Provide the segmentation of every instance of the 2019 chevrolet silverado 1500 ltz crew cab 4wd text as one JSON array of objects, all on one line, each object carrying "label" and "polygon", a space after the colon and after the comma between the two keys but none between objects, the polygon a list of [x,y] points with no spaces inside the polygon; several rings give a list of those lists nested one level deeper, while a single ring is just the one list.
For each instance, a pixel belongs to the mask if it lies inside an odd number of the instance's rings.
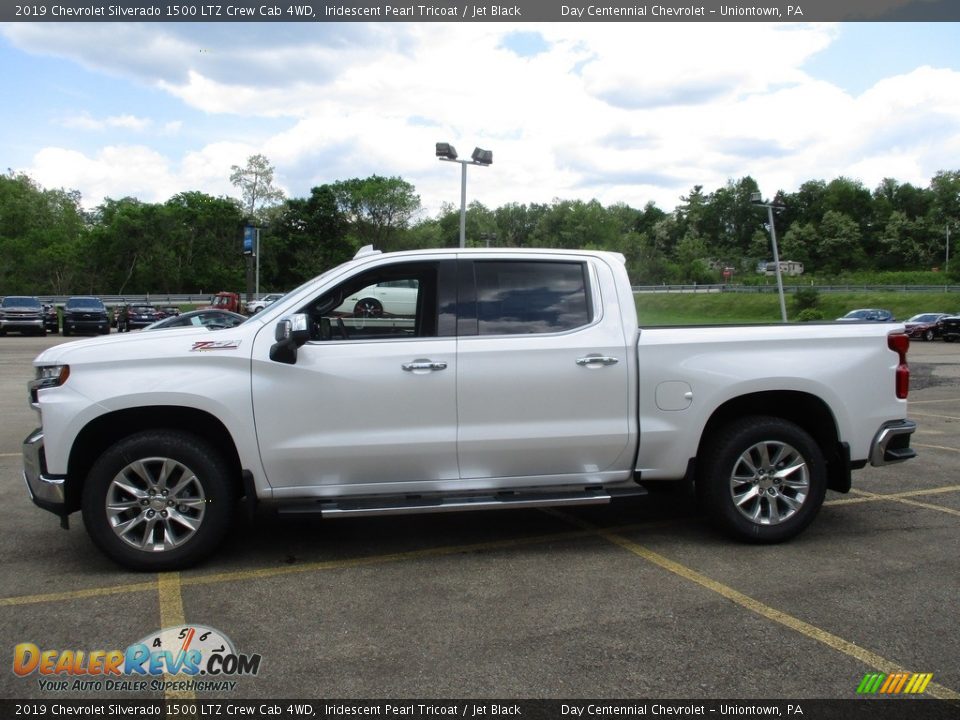
[{"label": "2019 chevrolet silverado 1500 ltz crew cab 4wd text", "polygon": [[[63,518],[79,510],[97,547],[129,568],[152,570],[185,567],[210,553],[225,534],[237,499],[276,506],[279,511],[341,516],[603,503],[621,495],[642,494],[648,484],[693,479],[709,515],[724,531],[747,541],[778,542],[800,533],[817,514],[827,489],[849,490],[852,469],[910,459],[913,423],[905,418],[909,375],[904,328],[879,323],[638,329],[634,299],[621,255],[584,251],[437,250],[382,254],[365,248],[354,258],[284,296],[239,327],[215,331],[185,329],[83,341],[55,346],[39,355],[29,393],[42,423],[23,443],[25,476],[33,501]],[[417,290],[409,313],[373,315],[344,301],[385,282]]]}]

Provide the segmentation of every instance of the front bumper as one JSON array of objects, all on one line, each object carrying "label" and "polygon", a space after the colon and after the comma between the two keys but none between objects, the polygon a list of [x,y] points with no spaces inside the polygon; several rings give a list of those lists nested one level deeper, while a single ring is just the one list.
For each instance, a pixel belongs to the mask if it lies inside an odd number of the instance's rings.
[{"label": "front bumper", "polygon": [[65,519],[67,515],[65,477],[54,476],[47,474],[43,446],[43,429],[37,428],[24,441],[22,446],[23,468],[23,477],[32,501],[38,506],[55,514]]},{"label": "front bumper", "polygon": [[870,465],[879,466],[905,461],[916,456],[916,451],[910,447],[910,437],[917,428],[916,422],[908,420],[899,420],[885,423],[880,429],[871,444],[870,457]]},{"label": "front bumper", "polygon": [[11,331],[33,330],[38,331],[42,331],[45,327],[43,318],[31,319],[8,318],[0,320],[0,330]]},{"label": "front bumper", "polygon": [[105,333],[109,332],[109,321],[105,318],[100,320],[64,318],[63,326],[68,332],[85,333]]}]

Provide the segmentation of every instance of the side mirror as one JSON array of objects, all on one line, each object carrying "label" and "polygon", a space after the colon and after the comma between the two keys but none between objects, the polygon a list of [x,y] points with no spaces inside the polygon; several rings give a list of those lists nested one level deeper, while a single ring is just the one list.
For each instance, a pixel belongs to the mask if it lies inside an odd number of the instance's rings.
[{"label": "side mirror", "polygon": [[297,349],[305,343],[310,337],[308,316],[302,313],[283,317],[279,320],[275,329],[275,337],[276,343],[271,347],[270,354],[271,360],[288,364],[295,364],[297,357]]}]

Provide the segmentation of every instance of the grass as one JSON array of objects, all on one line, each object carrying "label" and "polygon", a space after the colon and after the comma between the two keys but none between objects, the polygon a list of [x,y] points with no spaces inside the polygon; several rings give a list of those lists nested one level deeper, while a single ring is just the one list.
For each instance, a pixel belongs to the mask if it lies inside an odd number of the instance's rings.
[{"label": "grass", "polygon": [[[640,326],[712,324],[734,324],[780,322],[779,300],[775,292],[758,294],[756,293],[686,293],[644,293],[635,295]],[[899,321],[921,312],[948,312],[960,314],[960,294],[954,293],[871,292],[850,292],[846,293],[820,293],[818,308],[825,320],[832,320],[855,308],[882,308],[890,310]],[[789,292],[786,296],[787,315],[791,320],[798,314]]]}]

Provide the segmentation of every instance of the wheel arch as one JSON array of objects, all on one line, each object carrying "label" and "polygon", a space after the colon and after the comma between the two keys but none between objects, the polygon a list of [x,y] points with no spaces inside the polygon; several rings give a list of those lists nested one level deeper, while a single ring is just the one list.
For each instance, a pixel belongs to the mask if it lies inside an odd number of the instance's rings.
[{"label": "wheel arch", "polygon": [[779,418],[796,424],[812,436],[821,449],[827,464],[827,488],[841,492],[848,492],[851,485],[850,474],[851,468],[849,447],[840,440],[837,422],[830,408],[821,398],[806,392],[781,390],[752,393],[729,400],[716,409],[705,425],[696,456],[701,457],[706,446],[721,428],[733,421],[746,416],[766,416]]},{"label": "wheel arch", "polygon": [[235,479],[238,497],[246,494],[241,475],[241,463],[235,443],[228,430],[217,417],[205,411],[194,408],[173,406],[146,406],[119,410],[99,416],[86,425],[76,437],[69,456],[66,489],[66,512],[73,512],[80,509],[84,483],[93,464],[105,450],[117,442],[136,433],[151,430],[169,430],[196,435],[217,448],[228,465],[229,476]]}]

